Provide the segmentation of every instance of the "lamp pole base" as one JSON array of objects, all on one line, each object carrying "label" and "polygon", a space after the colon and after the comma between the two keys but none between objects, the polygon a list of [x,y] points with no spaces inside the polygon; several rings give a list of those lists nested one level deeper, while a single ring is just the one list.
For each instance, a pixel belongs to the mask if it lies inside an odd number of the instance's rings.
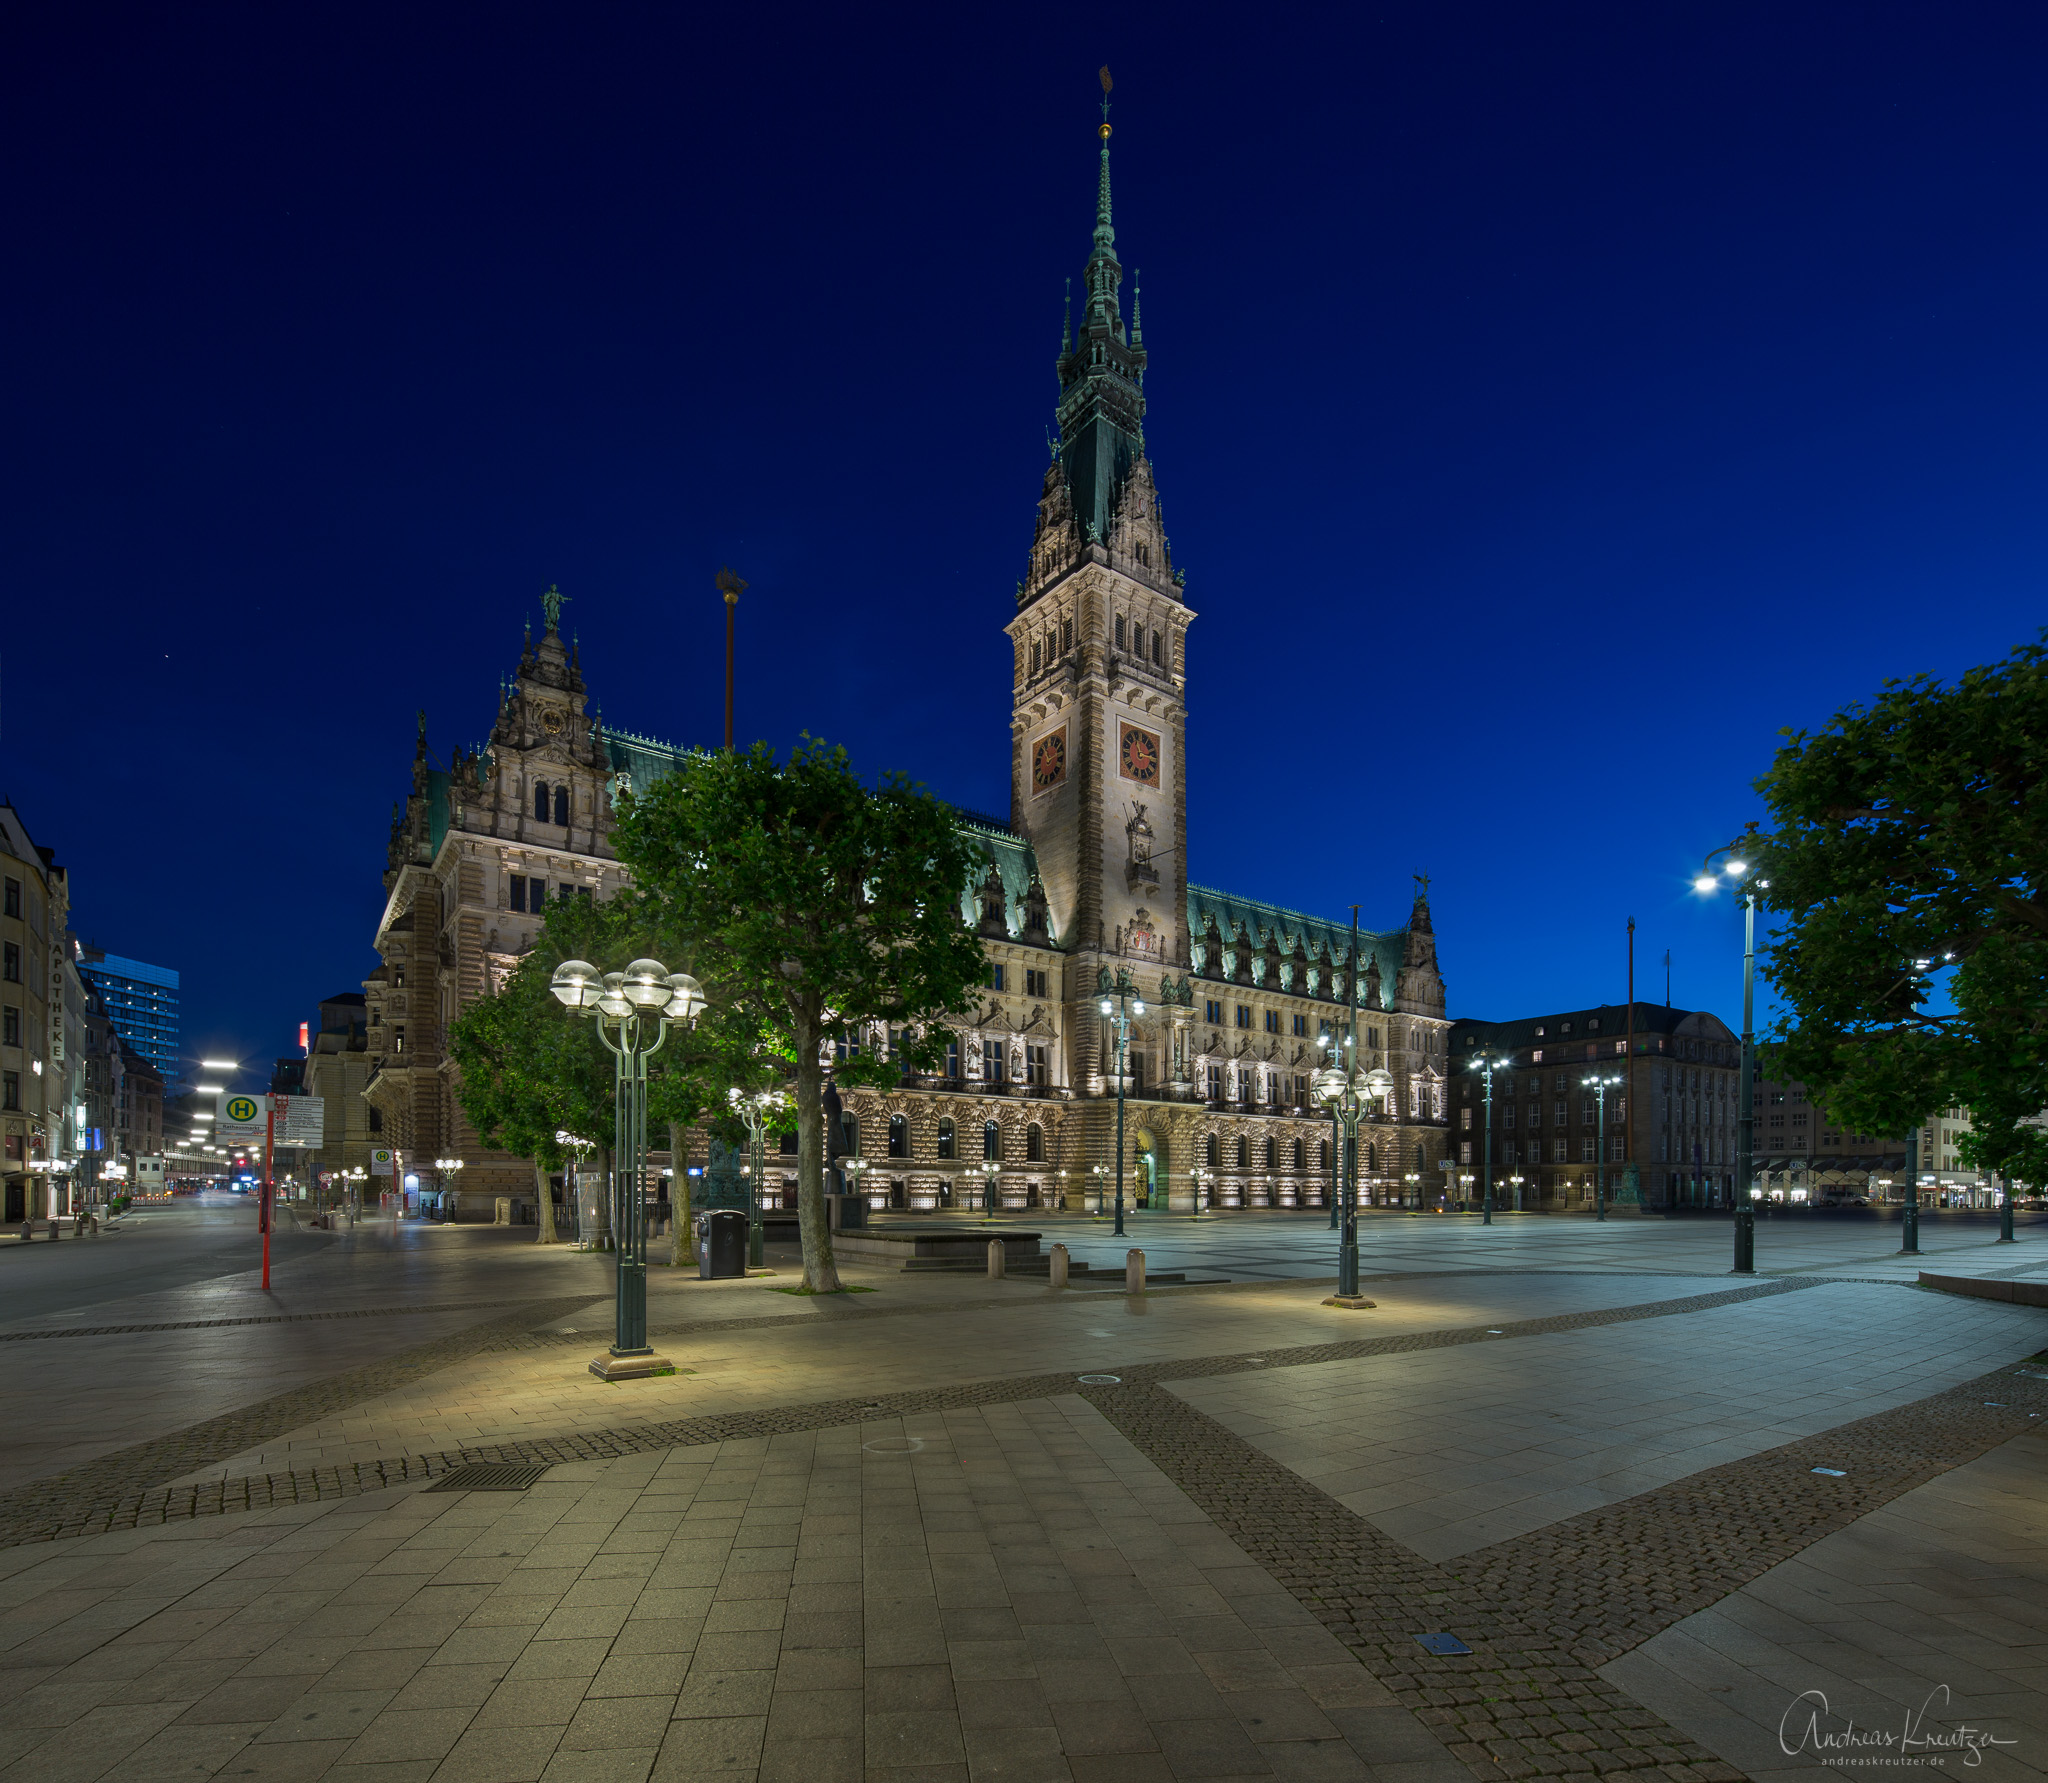
[{"label": "lamp pole base", "polygon": [[608,1352],[593,1359],[589,1365],[589,1371],[600,1379],[615,1381],[667,1375],[674,1375],[677,1371],[673,1361],[650,1350],[634,1354]]},{"label": "lamp pole base", "polygon": [[1320,1304],[1346,1310],[1364,1310],[1376,1307],[1375,1301],[1357,1294],[1344,1294],[1340,1293],[1326,1298]]}]

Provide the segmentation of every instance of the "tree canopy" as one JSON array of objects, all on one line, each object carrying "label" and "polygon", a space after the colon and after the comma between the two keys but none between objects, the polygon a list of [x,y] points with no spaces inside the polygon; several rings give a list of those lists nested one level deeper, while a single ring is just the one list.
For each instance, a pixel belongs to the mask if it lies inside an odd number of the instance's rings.
[{"label": "tree canopy", "polygon": [[[623,968],[633,957],[659,956],[674,969],[691,970],[691,949],[683,935],[662,925],[654,908],[631,890],[607,901],[566,899],[550,905],[534,943],[497,992],[468,1007],[449,1028],[449,1050],[460,1070],[456,1093],[464,1112],[485,1142],[534,1161],[543,1171],[561,1167],[569,1156],[555,1134],[567,1130],[608,1153],[614,1149],[615,1066],[592,1021],[573,1016],[548,989],[555,969],[565,959],[582,958],[608,971]],[[736,1050],[728,1000],[708,1010],[695,1032],[675,1032],[649,1065],[648,1127],[691,1124],[715,1104],[722,1109]],[[542,1241],[552,1238],[550,1210],[542,1208]]]},{"label": "tree canopy", "polygon": [[1945,1105],[1968,1108],[1975,1131],[1962,1142],[1966,1160],[2038,1184],[2048,1177],[2048,1132],[2028,1121],[2048,1106],[2048,807],[2040,796],[2048,753],[2048,650],[2037,642],[1945,685],[1928,676],[1890,682],[1870,705],[1846,708],[1813,735],[1793,731],[1758,784],[1775,824],[1755,853],[1780,925],[1764,964],[1788,1011],[1767,1038],[1768,1073],[1807,1082],[1835,1118],[1865,1131],[1902,1133]]},{"label": "tree canopy", "polygon": [[823,1201],[822,1049],[877,1021],[903,1030],[894,1052],[868,1050],[834,1067],[843,1083],[893,1083],[905,1069],[933,1069],[943,1057],[944,1032],[923,1026],[933,1017],[965,1011],[987,968],[982,946],[962,920],[959,896],[985,863],[946,805],[901,775],[885,775],[871,788],[856,776],[843,750],[806,736],[783,763],[767,745],[695,758],[623,803],[613,843],[663,927],[699,940],[699,976],[727,1002],[734,1032],[756,1031],[760,1047],[793,1070],[799,1143],[798,1174],[806,1288],[817,1293],[838,1289]]}]

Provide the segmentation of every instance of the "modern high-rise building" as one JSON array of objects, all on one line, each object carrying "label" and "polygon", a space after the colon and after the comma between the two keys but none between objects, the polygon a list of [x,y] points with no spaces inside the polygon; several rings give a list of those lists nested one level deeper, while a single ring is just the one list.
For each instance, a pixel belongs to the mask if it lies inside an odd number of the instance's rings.
[{"label": "modern high-rise building", "polygon": [[99,989],[117,1033],[162,1075],[166,1094],[174,1094],[182,1081],[179,1005],[180,977],[178,971],[111,954],[79,943],[77,963],[79,974]]}]

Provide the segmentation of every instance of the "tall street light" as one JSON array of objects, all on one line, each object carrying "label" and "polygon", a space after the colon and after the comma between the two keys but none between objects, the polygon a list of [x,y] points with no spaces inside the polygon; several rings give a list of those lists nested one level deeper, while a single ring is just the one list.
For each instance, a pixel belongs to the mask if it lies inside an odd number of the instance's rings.
[{"label": "tall street light", "polygon": [[594,966],[579,960],[564,961],[553,974],[550,990],[574,1014],[595,1018],[602,1043],[615,1056],[615,1340],[608,1355],[592,1360],[591,1371],[605,1380],[674,1373],[673,1364],[655,1354],[646,1341],[646,1244],[643,1176],[646,1153],[647,1062],[661,1049],[673,1025],[692,1026],[706,1003],[700,983],[687,973],[671,973],[658,960],[638,959],[621,972],[600,974]]},{"label": "tall street light", "polygon": [[1144,1005],[1127,970],[1119,968],[1112,983],[1104,967],[1104,980],[1101,988],[1100,1013],[1114,1020],[1116,1034],[1117,1104],[1114,1235],[1124,1236],[1124,1162],[1127,1049],[1131,1017],[1145,1014]]},{"label": "tall street light", "polygon": [[985,1158],[978,1167],[984,1182],[982,1217],[984,1224],[997,1218],[996,1198],[997,1187],[1001,1171],[1000,1160]]},{"label": "tall street light", "polygon": [[[1749,879],[1750,868],[1741,848],[1748,837],[1707,854],[1693,889],[1704,896],[1719,890],[1724,874],[1742,900],[1746,922],[1743,977],[1743,1026],[1741,1039],[1736,1176],[1737,1189],[1733,1199],[1734,1248],[1732,1273],[1754,1274],[1755,1211],[1752,1203],[1754,1058],[1753,1011],[1755,963],[1754,933],[1759,894],[1770,882]],[[1718,857],[1725,857],[1717,870],[1714,864]]]},{"label": "tall street light", "polygon": [[769,1117],[786,1109],[786,1099],[782,1090],[769,1088],[746,1093],[736,1087],[728,1090],[729,1104],[749,1130],[751,1171],[748,1180],[749,1266],[759,1268],[765,1263],[764,1230],[761,1211],[761,1187],[765,1170],[765,1130]]},{"label": "tall street light", "polygon": [[[1340,1230],[1342,1197],[1341,1174],[1341,1132],[1338,1114],[1334,1106],[1331,1110],[1330,1170],[1330,1230]],[[1326,1053],[1334,1055],[1339,1045],[1338,1037],[1325,1033],[1318,1042]],[[1326,1062],[1331,1066],[1337,1066],[1337,1059],[1333,1056]],[[1348,1036],[1344,1045],[1349,1050]]]},{"label": "tall street light", "polygon": [[1474,1062],[1469,1068],[1482,1074],[1484,1104],[1483,1224],[1491,1225],[1493,1213],[1492,1176],[1492,1137],[1491,1114],[1493,1099],[1493,1078],[1495,1071],[1508,1069],[1511,1062],[1508,1058],[1489,1059]]},{"label": "tall street light", "polygon": [[1605,1131],[1605,1101],[1608,1091],[1623,1083],[1621,1074],[1595,1074],[1581,1080],[1581,1089],[1591,1089],[1596,1097],[1596,1221],[1604,1222],[1606,1215],[1604,1184],[1604,1170],[1606,1158]]},{"label": "tall street light", "polygon": [[[1341,1235],[1338,1285],[1333,1304],[1355,1307],[1372,1304],[1359,1297],[1357,1237],[1358,1128],[1370,1087],[1359,1081],[1355,1029],[1356,992],[1354,977],[1347,981],[1347,1029],[1344,1068],[1332,1064],[1317,1070],[1311,1081],[1312,1092],[1342,1124],[1344,1140]],[[1354,908],[1350,958],[1355,963],[1358,950],[1357,916]]]}]

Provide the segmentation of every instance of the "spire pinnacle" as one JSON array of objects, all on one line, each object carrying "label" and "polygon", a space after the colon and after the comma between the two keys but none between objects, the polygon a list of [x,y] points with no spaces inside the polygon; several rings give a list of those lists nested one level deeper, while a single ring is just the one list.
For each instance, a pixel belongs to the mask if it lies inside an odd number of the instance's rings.
[{"label": "spire pinnacle", "polygon": [[1109,142],[1113,129],[1109,121],[1110,95],[1113,83],[1106,64],[1098,71],[1103,94],[1101,103],[1102,121],[1098,128],[1101,144],[1095,241],[1099,251],[1111,249],[1114,241],[1111,194]]},{"label": "spire pinnacle", "polygon": [[1130,342],[1134,347],[1142,344],[1141,295],[1140,281],[1142,276],[1141,269],[1133,269],[1133,308],[1129,334]]},{"label": "spire pinnacle", "polygon": [[1065,281],[1062,339],[1060,352],[1062,359],[1072,351],[1071,311],[1071,275]]}]

